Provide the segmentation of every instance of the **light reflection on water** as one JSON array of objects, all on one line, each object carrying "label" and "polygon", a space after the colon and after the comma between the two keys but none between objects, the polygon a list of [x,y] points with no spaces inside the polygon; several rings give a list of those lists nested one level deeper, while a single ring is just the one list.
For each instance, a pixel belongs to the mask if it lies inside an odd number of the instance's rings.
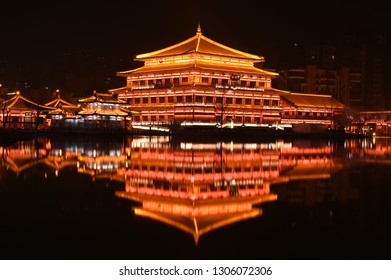
[{"label": "light reflection on water", "polygon": [[376,259],[383,258],[390,243],[390,193],[391,139],[386,138],[337,140],[339,141],[300,139],[269,140],[245,143],[227,141],[211,142],[171,141],[169,137],[130,137],[121,139],[73,138],[36,138],[1,147],[0,182],[1,255],[3,259],[36,258],[104,259],[211,258],[301,259],[305,258],[328,259],[355,258]]}]

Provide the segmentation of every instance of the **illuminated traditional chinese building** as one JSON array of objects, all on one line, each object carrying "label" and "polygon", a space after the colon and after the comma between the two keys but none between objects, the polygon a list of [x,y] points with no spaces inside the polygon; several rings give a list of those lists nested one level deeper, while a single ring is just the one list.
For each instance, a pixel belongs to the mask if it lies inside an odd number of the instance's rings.
[{"label": "illuminated traditional chinese building", "polygon": [[[135,60],[145,63],[140,68],[119,72],[118,76],[126,77],[126,86],[110,90],[129,103],[134,111],[139,112],[133,119],[133,125],[163,125],[180,124],[185,127],[198,125],[214,127],[218,126],[229,127],[274,127],[283,129],[297,123],[323,125],[331,125],[330,115],[334,114],[336,109],[345,107],[329,97],[326,104],[319,106],[321,102],[325,100],[324,96],[317,97],[316,95],[300,96],[299,105],[296,94],[272,88],[270,81],[279,74],[256,67],[256,63],[264,62],[264,57],[243,52],[218,43],[202,35],[200,25],[197,31],[193,37],[172,46],[151,52],[137,55]],[[290,114],[282,114],[288,107]],[[328,106],[330,100],[333,105],[338,104],[338,106]],[[317,98],[323,99],[317,102]]]},{"label": "illuminated traditional chinese building", "polygon": [[48,112],[49,119],[51,120],[51,127],[62,127],[71,126],[75,119],[79,119],[82,117],[77,114],[82,110],[80,106],[67,101],[62,98],[58,95],[55,99],[49,102],[45,103],[45,107],[46,106],[57,108]]},{"label": "illuminated traditional chinese building", "polygon": [[1,118],[4,128],[27,129],[39,129],[41,124],[42,128],[46,126],[45,122],[46,114],[49,111],[55,109],[54,107],[47,106],[36,103],[23,96],[19,93],[17,93],[9,99],[3,101]]}]

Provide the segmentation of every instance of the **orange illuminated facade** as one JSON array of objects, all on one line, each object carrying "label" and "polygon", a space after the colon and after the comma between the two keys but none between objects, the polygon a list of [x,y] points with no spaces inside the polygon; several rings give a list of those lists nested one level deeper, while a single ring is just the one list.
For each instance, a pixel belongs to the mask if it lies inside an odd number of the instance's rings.
[{"label": "orange illuminated facade", "polygon": [[330,96],[300,95],[272,88],[272,80],[279,74],[256,67],[257,63],[264,63],[264,57],[239,51],[216,42],[204,36],[199,25],[196,34],[191,38],[166,48],[151,52],[137,55],[135,60],[145,63],[140,68],[120,72],[116,74],[126,78],[126,86],[110,90],[131,105],[132,110],[137,113],[133,118],[133,125],[146,125],[169,126],[174,124],[183,126],[238,127],[261,127],[268,128],[272,126],[279,129],[292,128],[292,125],[300,124],[321,125],[328,126],[332,124],[331,116],[345,107]]}]

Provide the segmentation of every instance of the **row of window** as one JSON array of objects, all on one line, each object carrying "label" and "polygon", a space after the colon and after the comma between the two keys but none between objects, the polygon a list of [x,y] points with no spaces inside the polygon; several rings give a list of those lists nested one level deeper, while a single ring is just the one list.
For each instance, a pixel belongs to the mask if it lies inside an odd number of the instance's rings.
[{"label": "row of window", "polygon": [[277,107],[279,106],[279,100],[259,99],[244,98],[222,97],[205,96],[195,95],[187,95],[185,96],[169,96],[151,97],[147,97],[139,98],[137,97],[130,99],[131,104],[135,105],[138,104],[153,104],[160,103],[158,104],[173,103],[191,103],[214,104],[225,104],[248,105],[261,106],[259,105]]},{"label": "row of window", "polygon": [[214,172],[218,173],[223,172],[246,172],[269,171],[273,171],[278,170],[278,166],[272,166],[268,165],[262,166],[263,165],[257,166],[246,167],[238,166],[234,167],[234,168],[226,166],[222,168],[221,167],[209,168],[186,168],[166,166],[151,166],[134,164],[129,167],[133,170],[147,171],[174,172],[180,174],[203,174],[201,173],[209,174]]},{"label": "row of window", "polygon": [[[149,115],[137,116],[137,115],[133,117],[133,121],[136,122],[147,122],[145,123],[156,122],[157,124],[162,123],[170,123],[174,122],[174,118],[173,115]],[[241,124],[242,123],[252,123],[261,124],[261,118],[259,117],[253,117],[245,116],[247,117],[239,116],[225,115],[224,118],[224,122],[226,123],[230,123],[232,122]],[[220,121],[220,116],[216,116],[217,120],[215,121]]]},{"label": "row of window", "polygon": [[[152,86],[158,88],[169,88],[173,86],[177,86],[187,84],[189,83],[189,77],[183,77],[181,78],[177,78],[169,79],[171,78],[163,79],[155,79],[145,80],[133,81],[132,84],[133,87],[144,86]],[[202,77],[200,82],[204,84],[211,85],[220,85],[227,86],[230,84],[234,86],[247,87],[251,88],[260,87],[264,87],[266,83],[261,82],[241,80],[237,81],[237,80],[224,79],[214,78]]]}]

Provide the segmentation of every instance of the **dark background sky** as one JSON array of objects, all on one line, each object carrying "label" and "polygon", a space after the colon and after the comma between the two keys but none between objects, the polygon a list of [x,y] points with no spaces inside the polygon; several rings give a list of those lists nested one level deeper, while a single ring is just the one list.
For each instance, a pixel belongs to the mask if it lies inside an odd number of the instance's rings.
[{"label": "dark background sky", "polygon": [[254,1],[250,0],[168,1],[139,1],[130,0],[92,1],[71,0],[48,3],[34,2],[21,3],[16,1],[7,4],[0,12],[0,83],[11,89],[18,87],[23,90],[60,88],[74,94],[84,94],[93,89],[103,90],[125,84],[124,78],[119,78],[114,74],[118,71],[127,70],[140,66],[132,61],[135,55],[163,48],[184,40],[194,35],[199,21],[202,28],[202,33],[213,40],[237,49],[266,57],[265,67],[277,68],[282,65],[290,47],[332,41],[347,32],[376,29],[389,30],[391,25],[390,17],[386,4],[379,1]]}]

